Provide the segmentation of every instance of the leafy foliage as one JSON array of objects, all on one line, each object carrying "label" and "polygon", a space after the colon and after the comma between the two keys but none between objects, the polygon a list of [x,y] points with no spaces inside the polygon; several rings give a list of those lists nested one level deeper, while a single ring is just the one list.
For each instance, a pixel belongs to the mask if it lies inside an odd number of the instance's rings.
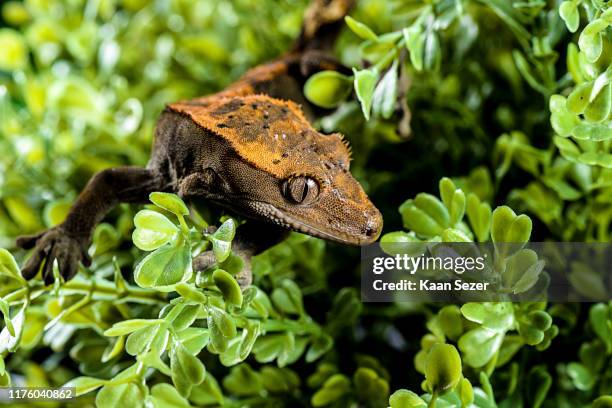
[{"label": "leafy foliage", "polygon": [[[60,224],[79,190],[93,173],[110,166],[146,164],[156,117],[166,103],[218,90],[251,66],[284,52],[298,34],[305,1],[262,1],[28,0],[4,2],[0,26],[0,227],[0,263],[0,385],[75,386],[83,404],[139,407],[237,406],[414,407],[608,407],[612,396],[612,305],[529,303],[404,304],[362,304],[359,297],[358,251],[296,234],[253,260],[254,285],[242,290],[234,278],[246,265],[230,248],[243,222],[202,204],[185,203],[174,194],[154,193],[145,209],[121,205],[96,229],[90,252],[94,262],[73,280],[45,286],[41,280],[24,281],[18,269],[28,254],[13,247],[15,236]],[[504,243],[534,240],[609,241],[612,212],[611,114],[612,108],[612,12],[604,0],[528,1],[474,0],[360,0],[347,21],[334,52],[354,71],[352,76],[324,71],[312,76],[303,87],[308,100],[332,111],[316,122],[323,132],[340,131],[350,137],[354,158],[351,168],[383,213],[386,222],[382,243],[451,241]],[[533,252],[518,246],[496,267],[503,285],[516,293],[529,289],[544,266]],[[214,266],[195,272],[191,259],[212,250]],[[575,277],[592,283],[589,272],[576,266]]]}]

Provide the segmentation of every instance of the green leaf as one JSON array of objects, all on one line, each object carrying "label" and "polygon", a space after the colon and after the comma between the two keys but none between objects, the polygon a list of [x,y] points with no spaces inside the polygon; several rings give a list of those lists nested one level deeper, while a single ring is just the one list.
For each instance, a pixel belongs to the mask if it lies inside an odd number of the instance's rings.
[{"label": "green leaf", "polygon": [[607,348],[612,351],[612,328],[608,322],[612,320],[612,308],[603,303],[599,303],[592,306],[589,311],[589,321],[598,337],[607,344]]},{"label": "green leaf", "polygon": [[278,357],[283,351],[286,345],[285,335],[277,334],[269,334],[264,336],[259,336],[254,346],[253,351],[258,362],[263,363],[267,363],[272,361]]},{"label": "green leaf", "polygon": [[414,200],[414,203],[418,208],[422,210],[430,217],[441,227],[449,227],[451,221],[449,212],[441,201],[436,197],[430,194],[424,193],[418,193]]},{"label": "green leaf", "polygon": [[274,289],[271,296],[275,306],[284,313],[302,315],[304,312],[301,290],[291,279],[284,279],[277,288]]},{"label": "green leaf", "polygon": [[243,258],[239,255],[232,253],[230,253],[229,257],[224,261],[219,264],[219,268],[225,270],[233,276],[235,276],[244,269],[245,262]]},{"label": "green leaf", "polygon": [[447,209],[451,209],[452,200],[453,196],[457,189],[455,185],[451,179],[447,177],[443,177],[439,182],[440,196],[443,202]]},{"label": "green leaf", "polygon": [[400,211],[402,216],[404,227],[423,237],[432,237],[442,234],[443,229],[433,218],[424,211],[420,209],[415,205],[413,200],[409,200],[400,206]]},{"label": "green leaf", "polygon": [[596,124],[582,123],[574,128],[572,134],[575,139],[582,140],[595,141],[593,142],[601,141],[605,141],[612,140],[612,128],[609,127],[603,124]]},{"label": "green leaf", "polygon": [[311,403],[313,407],[319,407],[328,405],[335,401],[336,401],[349,391],[351,386],[350,380],[343,375],[339,374],[334,374],[326,380],[322,389],[318,390],[311,398]]},{"label": "green leaf", "polygon": [[4,249],[0,247],[0,276],[4,275],[22,282],[25,282],[25,280],[22,276],[17,263],[11,253]]},{"label": "green leaf", "polygon": [[186,281],[192,276],[192,267],[191,252],[189,246],[185,243],[180,241],[167,244],[156,250],[145,257],[137,266],[134,273],[134,279],[139,286],[146,288],[150,288],[154,287],[162,291],[167,291],[172,290],[171,285]]},{"label": "green leaf", "polygon": [[300,377],[292,370],[284,368],[279,368],[268,366],[266,366],[261,369],[262,381],[266,390],[273,394],[277,394],[281,393],[285,394],[289,394],[296,391],[299,387],[300,383]]},{"label": "green leaf", "polygon": [[284,367],[288,365],[292,364],[298,360],[304,352],[304,351],[309,340],[303,337],[296,337],[293,333],[289,332],[284,335],[283,338],[284,347],[279,354],[277,359],[277,363],[279,367]]},{"label": "green leaf", "polygon": [[196,357],[189,353],[185,347],[179,342],[175,342],[170,353],[170,364],[173,382],[179,392],[183,395],[188,394],[192,386],[199,384],[204,381],[206,372],[203,363]]},{"label": "green leaf", "polygon": [[149,200],[156,205],[174,214],[179,215],[188,215],[189,211],[183,200],[175,194],[160,192],[154,192],[149,195]]},{"label": "green leaf", "polygon": [[580,295],[585,298],[594,301],[600,301],[607,298],[607,294],[606,285],[600,271],[594,270],[588,265],[578,262],[572,262],[568,278],[572,288]]},{"label": "green leaf", "polygon": [[233,338],[236,334],[236,327],[233,319],[223,310],[216,307],[210,307],[208,310],[211,318],[214,323],[214,325],[224,337],[229,338]]},{"label": "green leaf", "polygon": [[414,232],[407,233],[403,231],[395,231],[383,235],[380,241],[381,249],[386,253],[392,255],[414,252],[414,256],[417,256],[423,253],[426,249],[426,244],[418,245],[409,245],[411,246],[401,245],[404,243],[418,243],[423,242],[418,238],[417,238]]},{"label": "green leaf", "polygon": [[22,335],[24,331],[25,315],[26,308],[24,305],[11,319],[11,323],[14,334],[11,334],[8,327],[4,327],[0,333],[0,356],[7,351],[14,352],[18,347],[21,340]]},{"label": "green leaf", "polygon": [[100,390],[96,396],[96,406],[101,407],[139,407],[143,405],[144,397],[142,390],[138,385],[131,383],[126,383],[114,385],[107,384]]},{"label": "green leaf", "polygon": [[608,395],[604,395],[606,396],[601,396],[594,400],[592,404],[592,408],[608,408],[612,407],[612,396]]},{"label": "green leaf", "polygon": [[106,363],[118,356],[123,352],[125,343],[125,336],[118,336],[113,342],[112,339],[108,347],[105,349],[104,353],[101,358],[101,363]]},{"label": "green leaf", "polygon": [[0,386],[5,387],[7,387],[11,385],[11,378],[9,373],[5,371],[1,376],[0,374]]},{"label": "green leaf", "polygon": [[305,360],[310,363],[318,359],[326,353],[332,348],[333,344],[333,339],[329,335],[323,334],[315,339],[310,346],[306,354]]},{"label": "green leaf", "polygon": [[191,326],[198,317],[199,313],[201,309],[200,305],[185,305],[182,309],[172,320],[172,325],[176,331],[181,331]]},{"label": "green leaf", "polygon": [[230,374],[223,379],[223,387],[234,395],[242,397],[243,396],[254,396],[260,394],[263,390],[262,378],[261,374],[256,372],[248,364],[241,364],[234,367],[230,370]]},{"label": "green leaf", "polygon": [[479,201],[481,200],[474,194],[470,193],[468,196],[467,201],[466,210],[470,224],[479,242],[487,241],[489,236],[492,214],[491,208],[488,203]]},{"label": "green leaf", "polygon": [[161,323],[161,320],[157,319],[130,319],[132,320],[127,320],[116,323],[110,328],[105,331],[103,335],[110,337],[120,336],[128,334],[140,329]]},{"label": "green leaf", "polygon": [[92,250],[93,250],[93,256],[96,257],[102,254],[107,253],[118,246],[121,238],[119,234],[111,224],[105,223],[100,223],[94,230]]},{"label": "green leaf", "polygon": [[203,348],[207,346],[210,340],[209,330],[205,328],[195,327],[190,327],[183,330],[178,333],[178,339],[189,352],[193,355],[197,355]]},{"label": "green leaf", "polygon": [[482,367],[490,361],[501,346],[504,336],[504,334],[481,327],[469,331],[458,340],[458,345],[463,354],[463,359],[466,365],[476,368]]},{"label": "green leaf", "polygon": [[600,93],[604,88],[612,83],[612,65],[606,71],[598,76],[593,83],[591,94],[589,96],[589,102],[593,102]]},{"label": "green leaf", "polygon": [[457,388],[457,392],[460,397],[462,405],[466,407],[470,406],[474,400],[474,393],[473,388],[469,380],[463,377]]},{"label": "green leaf", "polygon": [[3,319],[5,324],[6,329],[7,329],[10,336],[14,337],[15,335],[15,330],[11,320],[10,314],[10,310],[9,305],[4,299],[0,298],[0,311],[3,315]]},{"label": "green leaf", "polygon": [[505,302],[496,303],[492,302],[482,303],[477,303],[472,302],[464,304],[461,308],[461,312],[466,319],[480,324],[486,329],[502,333],[511,328],[514,322],[514,311],[511,303]]},{"label": "green leaf", "polygon": [[450,225],[455,225],[460,222],[463,218],[465,213],[466,205],[466,197],[463,191],[458,189],[454,193],[452,197],[450,208],[449,207],[450,213]]},{"label": "green leaf", "polygon": [[186,408],[191,406],[187,400],[173,387],[169,384],[158,384],[152,387],[150,396],[147,398],[147,402],[156,408],[180,408],[184,407]]},{"label": "green leaf", "polygon": [[442,308],[438,313],[437,320],[445,336],[446,337],[454,341],[463,333],[463,327],[462,314],[460,309],[455,305],[449,305]]},{"label": "green leaf", "polygon": [[390,397],[389,402],[390,408],[427,408],[427,403],[421,399],[418,395],[411,391],[405,389],[401,389],[394,392]]},{"label": "green leaf", "polygon": [[600,152],[586,152],[578,155],[578,162],[593,166],[601,166],[607,168],[612,168],[612,154]]},{"label": "green leaf", "polygon": [[246,359],[251,352],[254,345],[260,333],[261,326],[259,322],[255,322],[249,324],[243,331],[238,352],[241,361]]},{"label": "green leaf", "polygon": [[221,269],[218,269],[213,272],[213,279],[216,285],[219,289],[223,295],[224,299],[229,303],[239,307],[242,305],[243,299],[241,289],[237,281],[227,272]]},{"label": "green leaf", "polygon": [[411,63],[417,71],[421,71],[423,68],[423,58],[425,43],[425,35],[419,23],[415,23],[410,27],[402,30],[405,40],[406,46],[409,52]]},{"label": "green leaf", "polygon": [[231,242],[234,238],[236,230],[236,223],[232,218],[228,218],[213,234],[205,234],[205,238],[211,242],[213,246],[213,252],[218,263],[225,261],[229,256],[231,252]]},{"label": "green leaf", "polygon": [[203,304],[208,302],[208,297],[199,290],[193,285],[185,283],[180,283],[175,286],[176,292],[180,294],[183,298],[199,303],[203,303]]},{"label": "green leaf", "polygon": [[428,354],[425,370],[426,381],[429,389],[437,393],[444,393],[456,387],[462,377],[461,359],[457,351],[454,346],[448,344],[436,343],[431,348]]},{"label": "green leaf", "polygon": [[173,223],[164,215],[156,211],[148,210],[140,210],[136,215],[134,219],[134,223],[137,228],[149,229],[155,231],[162,233],[169,234],[174,234],[178,230],[174,223]]},{"label": "green leaf", "polygon": [[357,396],[361,401],[365,401],[374,406],[386,404],[389,393],[389,384],[385,379],[380,377],[374,369],[366,367],[358,367],[353,377],[353,381]]},{"label": "green leaf", "polygon": [[428,29],[426,32],[424,47],[423,64],[424,68],[428,70],[437,70],[439,67],[441,59],[440,41],[438,35],[436,31],[432,29]]},{"label": "green leaf", "polygon": [[[612,84],[607,84],[589,104],[585,110],[584,115],[585,119],[590,122],[604,122],[609,116],[612,109]],[[608,125],[608,135],[612,130]]]},{"label": "green leaf", "polygon": [[577,115],[582,114],[585,110],[589,102],[589,98],[592,91],[593,86],[593,82],[586,82],[576,86],[570,94],[567,99],[566,106],[569,111]]},{"label": "green leaf", "polygon": [[335,71],[321,71],[311,76],[306,82],[304,86],[304,95],[309,101],[318,106],[325,108],[334,108],[344,101],[348,97],[352,90],[352,78],[341,74]]},{"label": "green leaf", "polygon": [[522,52],[517,49],[512,51],[512,55],[515,62],[516,67],[522,76],[529,85],[534,89],[544,95],[548,95],[550,91],[546,86],[542,84],[542,81],[538,72],[529,61]]},{"label": "green leaf", "polygon": [[452,228],[448,228],[443,231],[441,235],[441,242],[473,242],[473,240],[464,232],[458,229]]},{"label": "green leaf", "polygon": [[[570,135],[575,127],[576,126],[581,123],[577,116],[565,108],[564,107],[561,111],[553,112],[550,119],[551,125],[557,134],[563,137],[566,137]],[[551,99],[551,105],[553,100],[554,95]]]},{"label": "green leaf", "polygon": [[584,28],[579,37],[578,44],[581,50],[585,55],[588,62],[596,62],[599,58],[603,50],[603,42],[601,30],[607,26],[607,23],[601,19],[597,19],[592,21]]},{"label": "green leaf", "polygon": [[221,388],[215,378],[210,374],[205,376],[205,380],[199,385],[193,387],[189,399],[198,406],[207,406],[211,405],[224,406],[224,397]]},{"label": "green leaf", "polygon": [[545,400],[552,383],[552,378],[544,366],[535,366],[530,372],[526,380],[528,399],[531,407],[536,408],[541,407]]},{"label": "green leaf", "polygon": [[152,251],[171,241],[174,236],[178,231],[178,228],[167,218],[162,214],[155,211],[147,210],[142,210],[135,215],[134,222],[136,228],[133,233],[132,238],[135,245],[139,248],[146,251]]},{"label": "green leaf", "polygon": [[572,0],[568,1],[563,1],[559,8],[559,13],[561,17],[564,21],[569,31],[573,33],[577,31],[580,21],[580,17],[576,2]]},{"label": "green leaf", "polygon": [[345,16],[345,22],[353,32],[361,38],[365,40],[377,40],[377,35],[366,25],[356,20],[349,16]]},{"label": "green leaf", "polygon": [[374,114],[379,115],[386,119],[390,118],[394,111],[396,103],[398,91],[398,74],[397,72],[398,60],[394,59],[392,66],[390,67],[376,87],[373,96],[372,105]]},{"label": "green leaf", "polygon": [[532,312],[528,315],[530,319],[533,326],[538,329],[544,331],[551,327],[552,323],[552,317],[545,311],[541,310],[537,310]]},{"label": "green leaf", "polygon": [[223,352],[227,349],[228,345],[228,338],[224,335],[216,321],[210,314],[207,319],[207,324],[210,336],[211,344],[215,351],[219,353]]},{"label": "green leaf", "polygon": [[101,387],[105,385],[108,381],[101,379],[90,377],[78,377],[74,379],[63,385],[63,387],[68,388],[75,388],[76,396],[84,395]]},{"label": "green leaf", "polygon": [[[502,258],[509,256],[512,253],[521,248],[522,244],[527,243],[531,234],[532,224],[531,219],[525,215],[516,215],[513,210],[506,206],[500,206],[495,209],[492,214],[491,235],[492,240],[495,244],[496,249]],[[507,245],[509,244],[520,244],[518,245]]]},{"label": "green leaf", "polygon": [[535,251],[528,249],[524,249],[519,251],[510,258],[502,275],[502,279],[503,285],[507,288],[511,288],[513,293],[522,293],[530,289],[537,281],[544,267],[544,260],[539,260]]},{"label": "green leaf", "polygon": [[378,71],[375,69],[369,69],[357,70],[353,67],[354,77],[354,86],[359,102],[360,102],[363,114],[366,120],[369,121],[373,95],[376,83],[378,79]]},{"label": "green leaf", "polygon": [[575,387],[579,390],[583,391],[587,391],[591,389],[595,384],[596,380],[591,373],[588,368],[581,364],[576,362],[572,362],[567,365],[567,373],[571,379]]}]

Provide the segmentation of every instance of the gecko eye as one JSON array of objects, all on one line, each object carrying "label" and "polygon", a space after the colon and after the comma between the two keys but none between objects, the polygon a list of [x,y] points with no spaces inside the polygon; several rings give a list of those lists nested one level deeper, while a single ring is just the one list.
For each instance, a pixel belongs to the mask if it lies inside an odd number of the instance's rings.
[{"label": "gecko eye", "polygon": [[297,204],[311,204],[319,196],[319,185],[315,179],[305,176],[298,176],[286,180],[283,185],[283,195],[290,201]]}]

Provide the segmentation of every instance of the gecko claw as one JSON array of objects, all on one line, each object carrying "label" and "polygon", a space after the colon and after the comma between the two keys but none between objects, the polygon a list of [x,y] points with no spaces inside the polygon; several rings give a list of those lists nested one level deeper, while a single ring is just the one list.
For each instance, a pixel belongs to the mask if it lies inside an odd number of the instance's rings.
[{"label": "gecko claw", "polygon": [[87,245],[86,240],[80,239],[69,234],[59,226],[39,234],[27,236],[19,237],[16,242],[17,246],[26,249],[34,248],[33,253],[22,268],[22,274],[24,278],[29,280],[35,277],[42,268],[42,277],[46,285],[52,284],[54,279],[53,274],[53,266],[56,259],[60,274],[66,281],[72,279],[78,271],[79,262],[86,266],[91,265],[91,259],[87,253]]}]

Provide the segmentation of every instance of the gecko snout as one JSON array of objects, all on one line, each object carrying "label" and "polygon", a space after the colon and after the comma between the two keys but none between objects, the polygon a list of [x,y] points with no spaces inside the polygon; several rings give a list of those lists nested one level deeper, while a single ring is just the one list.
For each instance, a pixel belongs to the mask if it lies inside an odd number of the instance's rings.
[{"label": "gecko snout", "polygon": [[372,209],[366,212],[366,222],[364,227],[362,231],[363,237],[360,243],[362,245],[369,244],[377,240],[380,235],[382,231],[383,225],[383,221],[382,216],[380,212],[376,207],[372,206]]}]

